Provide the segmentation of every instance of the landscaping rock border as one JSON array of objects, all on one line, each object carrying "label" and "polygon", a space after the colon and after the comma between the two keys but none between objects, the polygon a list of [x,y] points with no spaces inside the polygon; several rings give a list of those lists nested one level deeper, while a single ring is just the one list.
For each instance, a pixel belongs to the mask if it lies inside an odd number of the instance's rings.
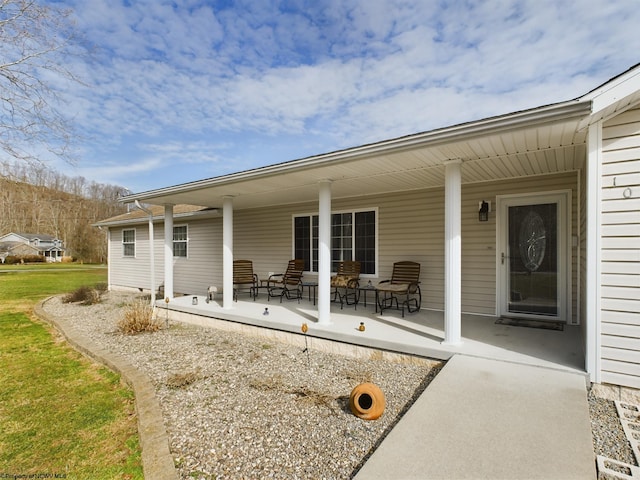
[{"label": "landscaping rock border", "polygon": [[167,433],[163,421],[161,408],[155,393],[155,389],[148,376],[128,363],[119,355],[106,350],[98,345],[64,318],[49,316],[43,306],[54,297],[49,297],[35,306],[34,311],[35,315],[42,320],[54,326],[74,348],[94,361],[104,364],[114,371],[120,374],[123,380],[134,390],[136,411],[138,420],[138,429],[142,451],[142,457],[143,469],[145,478],[157,480],[178,480],[178,475],[170,452]]}]

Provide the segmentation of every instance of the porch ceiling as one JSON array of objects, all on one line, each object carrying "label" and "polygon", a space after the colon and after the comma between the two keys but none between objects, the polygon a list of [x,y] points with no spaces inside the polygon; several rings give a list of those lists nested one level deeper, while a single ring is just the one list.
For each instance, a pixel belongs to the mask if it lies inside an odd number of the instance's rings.
[{"label": "porch ceiling", "polygon": [[580,168],[585,158],[586,129],[579,130],[580,122],[588,112],[587,104],[563,104],[562,118],[550,117],[549,110],[540,109],[535,112],[537,121],[526,125],[515,125],[511,115],[509,125],[491,126],[488,121],[475,123],[379,143],[241,173],[129,196],[131,201],[136,199],[151,204],[189,204],[221,208],[223,196],[234,196],[234,209],[317,201],[319,182],[329,178],[332,182],[332,195],[334,199],[373,194],[438,187],[444,185],[445,162],[450,159],[462,159],[462,183],[471,183],[569,171]]}]

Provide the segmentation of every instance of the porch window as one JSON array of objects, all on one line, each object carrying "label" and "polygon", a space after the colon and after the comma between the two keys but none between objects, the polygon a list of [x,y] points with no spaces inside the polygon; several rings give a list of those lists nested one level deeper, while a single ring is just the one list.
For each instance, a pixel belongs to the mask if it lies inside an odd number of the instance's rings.
[{"label": "porch window", "polygon": [[183,226],[177,226],[173,228],[173,257],[187,257],[187,252],[188,236],[187,225]]},{"label": "porch window", "polygon": [[[333,213],[331,231],[332,241],[331,255],[333,272],[337,271],[338,262],[348,260],[356,260],[361,262],[361,273],[366,274],[376,274],[376,210]],[[305,260],[305,271],[318,272],[318,215],[294,216],[294,257]]]},{"label": "porch window", "polygon": [[122,230],[122,234],[123,256],[126,257],[135,257],[135,229],[127,229]]}]

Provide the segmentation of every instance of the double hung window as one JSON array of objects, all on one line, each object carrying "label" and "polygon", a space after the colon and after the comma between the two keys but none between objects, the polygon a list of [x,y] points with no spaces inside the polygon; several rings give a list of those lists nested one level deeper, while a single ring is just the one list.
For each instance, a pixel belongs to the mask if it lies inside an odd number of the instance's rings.
[{"label": "double hung window", "polygon": [[188,230],[186,225],[182,226],[175,226],[173,229],[173,256],[187,258],[188,250]]},{"label": "double hung window", "polygon": [[124,229],[122,231],[122,235],[123,257],[135,257],[135,233],[136,233],[135,229]]}]

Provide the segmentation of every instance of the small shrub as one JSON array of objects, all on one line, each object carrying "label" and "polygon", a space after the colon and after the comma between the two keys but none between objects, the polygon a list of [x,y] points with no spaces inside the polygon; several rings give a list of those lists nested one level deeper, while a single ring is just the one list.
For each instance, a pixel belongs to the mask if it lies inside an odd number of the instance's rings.
[{"label": "small shrub", "polygon": [[38,255],[24,255],[22,258],[25,264],[26,263],[44,263],[46,262],[46,258],[44,256]]},{"label": "small shrub", "polygon": [[102,283],[98,283],[94,286],[95,290],[101,294],[105,293],[108,289],[108,284],[104,282],[100,282]]},{"label": "small shrub", "polygon": [[154,311],[152,306],[146,302],[138,300],[124,309],[123,316],[118,322],[117,326],[120,332],[127,334],[135,334],[145,332],[154,332],[159,330],[162,326],[160,322],[154,318]]},{"label": "small shrub", "polygon": [[82,305],[93,305],[101,302],[101,293],[95,289],[91,289],[86,299],[81,302]]},{"label": "small shrub", "polygon": [[101,294],[96,289],[86,286],[82,286],[76,290],[66,295],[62,299],[62,303],[72,303],[81,302],[82,305],[92,305],[101,302]]},{"label": "small shrub", "polygon": [[167,378],[166,385],[172,388],[183,388],[195,382],[201,378],[199,368],[197,371],[193,371],[184,373],[175,373],[171,375]]},{"label": "small shrub", "polygon": [[45,263],[45,257],[37,255],[31,255],[17,256],[11,255],[7,256],[4,263],[13,265],[17,264],[40,263]]}]

